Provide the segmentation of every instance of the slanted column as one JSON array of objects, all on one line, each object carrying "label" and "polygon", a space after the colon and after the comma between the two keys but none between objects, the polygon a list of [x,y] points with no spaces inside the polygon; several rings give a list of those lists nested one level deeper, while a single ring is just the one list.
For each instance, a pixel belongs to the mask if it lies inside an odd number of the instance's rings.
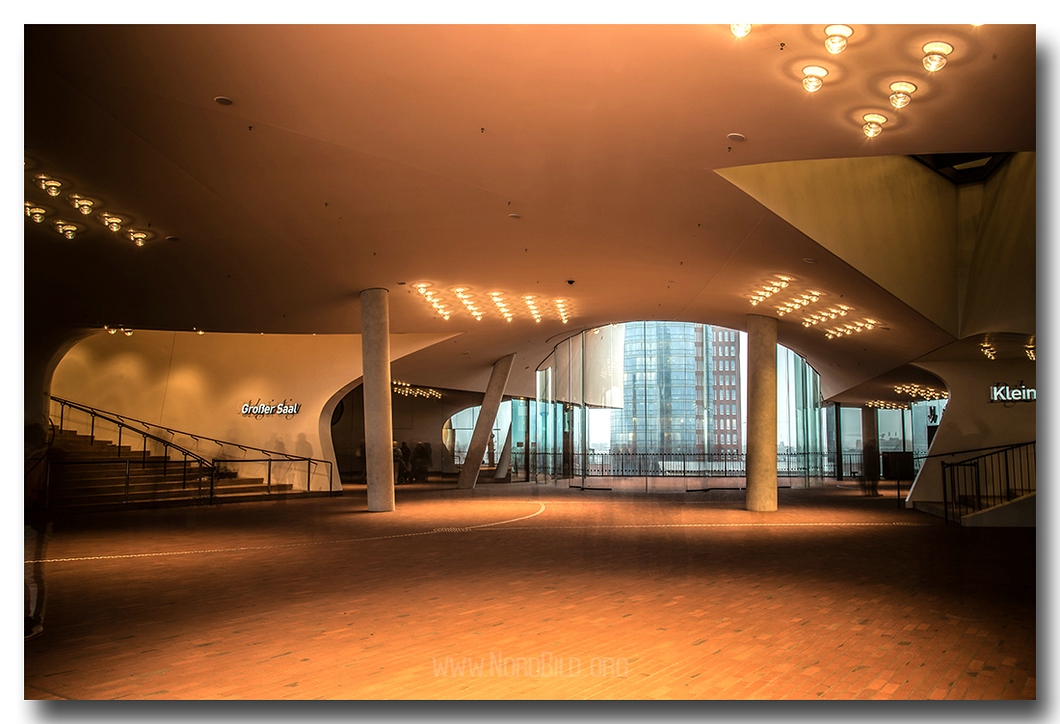
[{"label": "slanted column", "polygon": [[368,510],[372,512],[386,512],[395,510],[394,483],[392,401],[390,366],[388,289],[374,288],[361,291],[363,384],[364,398],[365,445]]},{"label": "slanted column", "polygon": [[458,477],[457,488],[468,489],[474,488],[500,404],[514,360],[515,354],[510,354],[495,362],[485,393],[480,412],[463,466]]},{"label": "slanted column", "polygon": [[776,369],[777,322],[775,318],[748,314],[747,332],[748,336],[747,429],[747,457],[746,468],[747,480],[745,500],[746,508],[751,511],[776,511],[778,507],[777,480],[777,392]]},{"label": "slanted column", "polygon": [[509,469],[511,465],[512,437],[512,426],[509,425],[504,444],[501,451],[494,476],[495,479],[503,479],[507,477]]}]

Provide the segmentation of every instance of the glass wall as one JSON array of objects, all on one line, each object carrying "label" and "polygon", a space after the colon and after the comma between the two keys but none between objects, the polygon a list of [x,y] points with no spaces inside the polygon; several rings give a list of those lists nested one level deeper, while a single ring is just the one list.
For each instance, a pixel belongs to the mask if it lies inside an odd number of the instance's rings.
[{"label": "glass wall", "polygon": [[[746,432],[745,406],[746,334],[734,330],[707,325],[667,322],[633,322],[589,330],[561,342],[538,368],[535,410],[530,429],[530,447],[536,451],[531,464],[531,476],[540,482],[597,476],[743,475]],[[825,446],[818,375],[801,357],[783,347],[778,347],[778,472],[783,476],[821,476]]]}]

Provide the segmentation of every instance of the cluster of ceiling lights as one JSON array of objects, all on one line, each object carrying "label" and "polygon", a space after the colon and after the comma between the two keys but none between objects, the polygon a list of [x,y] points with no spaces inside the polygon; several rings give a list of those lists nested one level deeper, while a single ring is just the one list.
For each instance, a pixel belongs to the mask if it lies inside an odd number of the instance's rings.
[{"label": "cluster of ceiling lights", "polygon": [[827,339],[833,339],[851,335],[874,329],[879,323],[873,319],[866,318],[860,321],[853,321],[840,326],[827,328],[825,332]]},{"label": "cluster of ceiling lights", "polygon": [[909,403],[904,403],[878,400],[873,400],[865,403],[866,407],[891,410],[905,410],[910,408]]},{"label": "cluster of ceiling lights", "polygon": [[1024,345],[1025,352],[1029,360],[1036,361],[1036,347],[1035,338],[1036,337],[1032,336],[1027,344]]},{"label": "cluster of ceiling lights", "polygon": [[[436,312],[447,321],[452,315],[452,309],[438,292],[434,291],[429,283],[419,282],[412,286]],[[464,307],[479,322],[485,314],[476,301],[476,295],[467,287],[459,286],[450,290]],[[504,293],[499,291],[490,291],[488,296],[502,318],[509,322],[513,321],[516,314]],[[534,295],[524,295],[522,299],[530,316],[538,323],[545,317],[541,305],[545,301]],[[570,302],[566,299],[551,299],[556,315],[566,325],[571,317]]]},{"label": "cluster of ceiling lights", "polygon": [[929,401],[944,399],[948,399],[949,393],[943,390],[938,390],[929,386],[924,386],[914,383],[901,385],[897,385],[893,388],[897,394],[907,395],[914,398],[918,398]]},{"label": "cluster of ceiling lights", "polygon": [[123,327],[111,327],[104,325],[104,330],[108,332],[109,334],[114,335],[120,332],[126,336],[132,336],[134,330]]},{"label": "cluster of ceiling lights", "polygon": [[997,355],[997,350],[995,346],[987,342],[980,343],[980,348],[983,354],[990,360],[995,360]]},{"label": "cluster of ceiling lights", "polygon": [[[781,317],[799,310],[804,310],[802,324],[806,328],[834,320],[840,317],[846,317],[855,308],[844,304],[838,304],[828,307],[827,310],[814,312],[805,311],[807,307],[818,302],[825,293],[813,289],[809,289],[794,294],[786,301],[777,305],[777,315]],[[765,280],[749,295],[750,305],[756,306],[791,285],[796,278],[776,273],[773,278]],[[879,324],[877,320],[869,318],[864,319],[826,328],[825,335],[828,339],[833,339],[875,329]]]},{"label": "cluster of ceiling lights", "polygon": [[803,319],[803,327],[815,326],[820,323],[829,321],[838,317],[846,316],[848,312],[852,311],[852,308],[843,304],[838,304],[822,312],[813,312]]},{"label": "cluster of ceiling lights", "polygon": [[793,277],[777,274],[773,279],[769,279],[765,281],[754,291],[749,296],[750,302],[752,306],[756,306],[781,290],[787,287],[794,279]]},{"label": "cluster of ceiling lights", "polygon": [[807,290],[807,291],[796,295],[791,298],[777,307],[778,316],[782,316],[815,303],[820,299],[822,293],[815,290]]},{"label": "cluster of ceiling lights", "polygon": [[[125,235],[139,248],[150,238],[149,232],[127,227],[128,219],[116,214],[96,209],[98,202],[91,198],[77,193],[68,193],[65,200],[72,208],[75,213],[79,213],[83,217],[89,217],[95,213],[99,222],[111,231],[117,234],[125,227]],[[43,205],[35,202],[25,201],[25,215],[35,223],[42,224],[51,215],[57,214],[59,218],[50,219],[52,224],[57,232],[67,239],[73,240],[78,233],[87,229],[87,225],[72,222]],[[52,199],[59,199],[64,192],[65,182],[42,173],[33,174],[33,183]]]},{"label": "cluster of ceiling lights", "polygon": [[[930,73],[936,72],[946,65],[947,59],[954,49],[951,44],[943,41],[932,41],[922,47],[923,56],[922,65]],[[854,31],[849,25],[833,24],[824,28],[824,45],[826,52],[833,56],[838,55],[845,50]],[[908,80],[897,80],[889,85],[889,103],[895,110],[900,110],[909,104],[917,86]],[[823,65],[811,64],[802,68],[802,85],[807,92],[813,93],[818,91],[823,87],[825,78],[829,72]],[[868,137],[872,138],[879,135],[888,119],[883,113],[871,112],[863,116],[862,132]],[[732,24],[729,30],[737,37],[745,37],[751,30],[751,24]]]},{"label": "cluster of ceiling lights", "polygon": [[392,391],[396,394],[407,397],[420,397],[427,398],[442,399],[442,393],[437,390],[431,388],[415,387],[406,382],[396,380],[392,382]]}]

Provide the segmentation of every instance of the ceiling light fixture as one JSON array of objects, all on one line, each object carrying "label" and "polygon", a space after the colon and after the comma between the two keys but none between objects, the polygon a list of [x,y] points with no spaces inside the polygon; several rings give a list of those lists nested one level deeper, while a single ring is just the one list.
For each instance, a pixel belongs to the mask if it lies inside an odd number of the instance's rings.
[{"label": "ceiling light fixture", "polygon": [[40,174],[35,177],[37,184],[49,195],[54,197],[59,195],[62,184],[61,182],[46,175]]},{"label": "ceiling light fixture", "polygon": [[95,201],[81,196],[77,194],[70,195],[70,200],[73,207],[83,215],[91,215]]},{"label": "ceiling light fixture", "polygon": [[834,24],[826,27],[825,30],[826,39],[824,44],[827,51],[832,55],[836,55],[842,52],[847,46],[847,40],[853,33],[853,29],[846,25]]},{"label": "ceiling light fixture", "polygon": [[147,233],[135,230],[129,230],[127,233],[130,240],[138,247],[142,247],[145,241],[148,237]]},{"label": "ceiling light fixture", "polygon": [[65,221],[61,220],[57,220],[55,223],[56,230],[66,238],[71,240],[75,238],[75,235],[78,230],[76,226]]},{"label": "ceiling light fixture", "polygon": [[877,113],[870,113],[863,116],[865,123],[862,127],[864,134],[869,138],[873,138],[879,135],[882,131],[883,124],[887,122],[887,118],[881,114]]},{"label": "ceiling light fixture", "polygon": [[946,65],[948,55],[953,52],[953,46],[948,43],[941,41],[935,41],[927,43],[923,47],[923,51],[925,55],[923,59],[923,66],[930,72],[936,72]]},{"label": "ceiling light fixture", "polygon": [[735,37],[740,38],[747,36],[750,32],[752,28],[752,24],[730,24],[730,31]]},{"label": "ceiling light fixture", "polygon": [[35,205],[25,201],[25,211],[27,216],[36,223],[42,223],[47,212],[44,208]]},{"label": "ceiling light fixture", "polygon": [[123,222],[122,218],[108,214],[102,214],[100,218],[104,225],[108,227],[111,231],[116,233],[121,230],[121,225]]},{"label": "ceiling light fixture", "polygon": [[808,92],[813,93],[819,90],[823,85],[823,79],[828,73],[827,69],[820,66],[811,65],[803,68],[802,72],[804,76],[802,82],[804,89]]},{"label": "ceiling light fixture", "polygon": [[903,81],[898,81],[890,84],[889,88],[891,91],[889,98],[891,105],[896,109],[900,109],[908,105],[911,100],[911,94],[917,90],[917,86],[911,82]]}]

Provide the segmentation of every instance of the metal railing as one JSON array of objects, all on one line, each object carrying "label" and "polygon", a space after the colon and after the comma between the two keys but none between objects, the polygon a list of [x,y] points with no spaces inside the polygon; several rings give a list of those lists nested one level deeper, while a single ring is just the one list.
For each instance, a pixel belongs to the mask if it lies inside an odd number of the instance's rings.
[{"label": "metal railing", "polygon": [[1009,446],[957,462],[941,461],[942,471],[944,515],[946,522],[959,522],[963,516],[999,505],[1036,491],[1036,470],[1035,441]]},{"label": "metal railing", "polygon": [[[209,479],[210,483],[205,493],[212,504],[215,497],[219,479],[235,477],[237,467],[248,477],[261,477],[266,484],[266,491],[271,493],[275,483],[286,480],[291,470],[305,471],[303,488],[300,473],[291,488],[312,493],[314,478],[323,479],[317,489],[333,493],[333,467],[331,461],[290,454],[283,451],[269,450],[190,433],[159,425],[116,413],[105,411],[52,395],[51,400],[59,409],[51,414],[58,419],[58,431],[69,429],[76,432],[87,424],[89,440],[95,442],[98,436],[116,444],[118,457],[122,458],[123,444],[131,436],[141,441],[141,450],[135,451],[128,445],[128,452],[139,455],[142,468],[157,463],[165,476],[172,462],[181,462],[186,477],[190,458],[196,467],[192,481]],[[171,455],[179,453],[181,461],[171,461]],[[82,416],[80,420],[71,420],[77,414]]]}]

